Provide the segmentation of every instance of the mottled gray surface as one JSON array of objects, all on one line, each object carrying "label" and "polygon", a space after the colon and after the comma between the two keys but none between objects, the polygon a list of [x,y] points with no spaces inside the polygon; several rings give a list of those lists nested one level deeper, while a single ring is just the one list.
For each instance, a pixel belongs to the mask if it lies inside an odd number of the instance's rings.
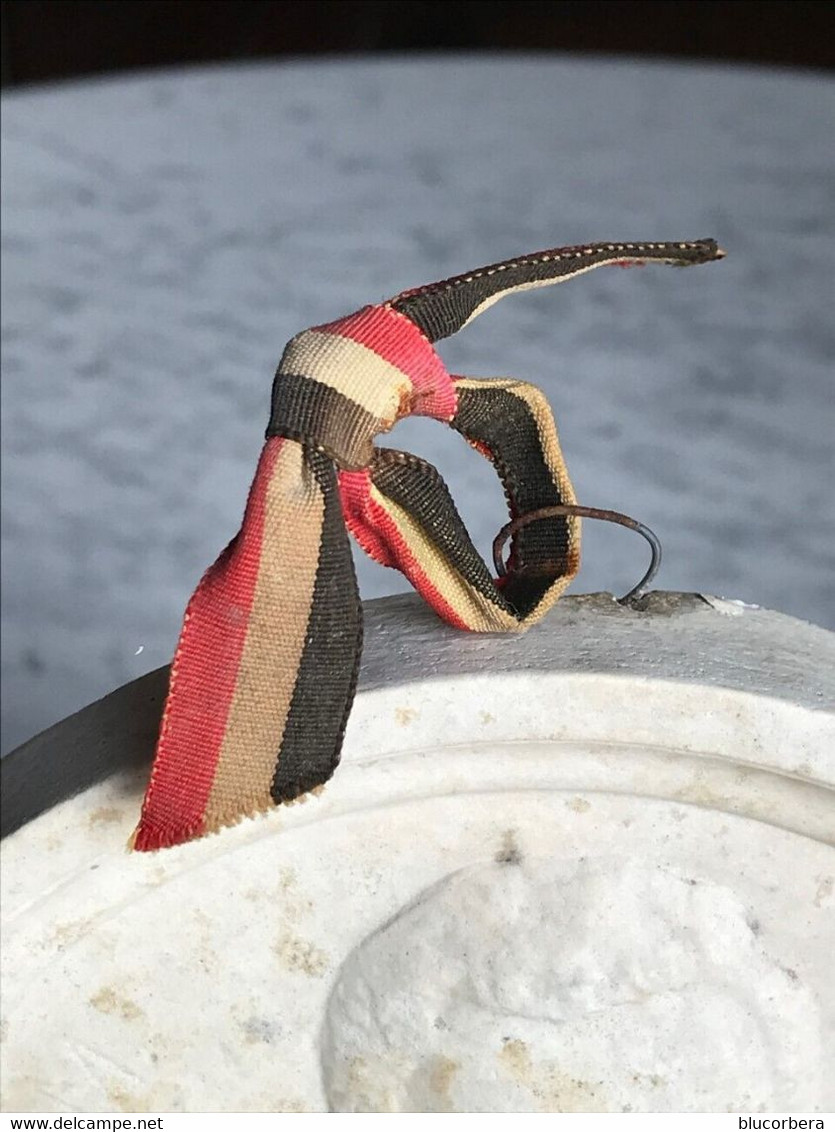
[{"label": "mottled gray surface", "polygon": [[654,591],[635,608],[621,606],[607,594],[567,595],[544,620],[523,635],[459,634],[439,621],[415,593],[365,603],[366,639],[358,691],[418,682],[430,674],[436,678],[491,671],[599,673],[728,688],[774,698],[835,715],[835,634],[767,610],[695,594]]},{"label": "mottled gray surface", "polygon": [[[585,504],[628,510],[657,530],[666,545],[661,586],[725,593],[833,626],[832,279],[835,97],[829,80],[775,71],[508,57],[305,63],[200,70],[10,94],[3,104],[3,749],[170,657],[186,598],[199,575],[237,528],[266,423],[272,372],[285,342],[294,332],[419,283],[543,246],[597,239],[652,240],[716,236],[729,252],[727,261],[694,270],[601,271],[554,290],[537,291],[502,303],[441,349],[452,370],[478,375],[514,375],[541,383],[554,405],[578,495]],[[481,458],[439,425],[421,421],[399,426],[391,440],[432,459],[446,475],[482,550],[504,520],[501,491]],[[584,571],[574,589],[627,589],[644,566],[645,547],[633,535],[586,523]],[[359,560],[365,597],[405,589],[400,576]]]},{"label": "mottled gray surface", "polygon": [[[357,695],[384,688],[417,686],[429,679],[439,685],[469,674],[529,672],[532,691],[538,674],[594,674],[730,689],[781,700],[835,717],[835,634],[777,613],[695,594],[652,592],[636,608],[622,607],[608,594],[567,595],[548,616],[524,635],[462,634],[442,623],[414,592],[364,603],[365,638]],[[54,805],[124,770],[146,774],[151,763],[168,683],[167,665],[127,684],[22,744],[4,763],[1,824],[3,837]],[[803,777],[815,777],[809,763]]]}]

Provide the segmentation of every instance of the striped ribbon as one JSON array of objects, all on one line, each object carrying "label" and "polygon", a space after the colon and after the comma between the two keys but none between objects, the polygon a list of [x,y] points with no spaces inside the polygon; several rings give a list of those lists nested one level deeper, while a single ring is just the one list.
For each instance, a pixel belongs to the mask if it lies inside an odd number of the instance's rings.
[{"label": "striped ribbon", "polygon": [[362,638],[361,608],[348,537],[348,530],[373,559],[400,570],[443,619],[459,629],[484,632],[523,630],[543,616],[578,572],[580,555],[580,520],[575,516],[546,517],[515,532],[504,577],[496,580],[480,557],[437,470],[411,454],[374,446],[374,438],[408,415],[425,415],[447,423],[493,463],[502,481],[512,519],[551,505],[576,503],[548,403],[538,388],[517,380],[474,380],[450,375],[431,343],[455,333],[505,294],[557,283],[607,263],[628,266],[654,261],[683,266],[719,259],[723,254],[713,240],[680,243],[598,244],[548,250],[410,291],[327,325],[304,331],[288,343],[274,380],[271,419],[240,532],[203,577],[189,603],[172,668],[157,750],[133,847],[147,851],[193,839],[321,787],[334,774],[356,685]]}]

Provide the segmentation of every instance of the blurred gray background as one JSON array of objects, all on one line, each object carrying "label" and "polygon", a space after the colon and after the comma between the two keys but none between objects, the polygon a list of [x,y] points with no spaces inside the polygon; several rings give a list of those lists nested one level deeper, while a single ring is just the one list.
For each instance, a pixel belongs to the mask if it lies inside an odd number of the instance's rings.
[{"label": "blurred gray background", "polygon": [[[39,730],[171,657],[186,600],[203,570],[237,530],[266,425],[272,374],[284,344],[297,331],[421,283],[554,244],[717,237],[728,260],[689,271],[653,266],[633,271],[599,271],[562,286],[509,298],[439,349],[453,372],[526,378],[542,386],[553,406],[580,501],[627,511],[656,529],[666,549],[659,587],[720,593],[835,627],[833,524],[833,228],[835,224],[835,94],[824,73],[719,63],[533,55],[454,54],[242,63],[6,89],[3,100],[3,530],[3,750],[8,750]],[[484,555],[505,517],[501,490],[489,465],[440,424],[417,420],[399,425],[387,442],[422,454],[440,467]],[[646,547],[626,532],[586,522],[583,570],[573,590],[626,590],[645,568]],[[400,575],[373,565],[359,553],[356,561],[365,598],[408,589]]]}]

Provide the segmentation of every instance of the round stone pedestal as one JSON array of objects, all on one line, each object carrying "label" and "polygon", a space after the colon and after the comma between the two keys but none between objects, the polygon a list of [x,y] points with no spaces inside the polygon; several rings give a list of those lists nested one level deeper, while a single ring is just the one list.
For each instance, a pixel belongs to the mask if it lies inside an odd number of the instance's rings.
[{"label": "round stone pedestal", "polygon": [[[3,1104],[5,1111],[825,1111],[834,1107],[835,1011],[831,973],[835,936],[835,640],[830,633],[774,613],[697,595],[652,594],[639,611],[621,608],[607,594],[568,598],[524,637],[467,635],[446,628],[414,597],[367,603],[364,668],[339,770],[321,795],[188,845],[145,856],[124,851],[139,811],[166,675],[153,672],[31,741],[6,759],[5,828],[20,827],[3,842]],[[33,815],[80,786],[80,793]]]}]

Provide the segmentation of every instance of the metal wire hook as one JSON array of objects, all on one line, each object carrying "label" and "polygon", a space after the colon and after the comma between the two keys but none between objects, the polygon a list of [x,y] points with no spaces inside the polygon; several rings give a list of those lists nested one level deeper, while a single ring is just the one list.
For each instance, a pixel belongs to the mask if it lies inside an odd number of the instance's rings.
[{"label": "metal wire hook", "polygon": [[617,601],[622,605],[632,604],[642,596],[658,571],[662,556],[662,548],[659,539],[647,526],[624,514],[616,511],[566,504],[544,507],[513,519],[500,530],[493,542],[493,560],[498,577],[504,577],[507,573],[503,557],[504,547],[508,539],[517,531],[537,520],[562,516],[576,516],[613,522],[626,527],[642,535],[651,547],[651,559],[648,569],[637,585]]}]

